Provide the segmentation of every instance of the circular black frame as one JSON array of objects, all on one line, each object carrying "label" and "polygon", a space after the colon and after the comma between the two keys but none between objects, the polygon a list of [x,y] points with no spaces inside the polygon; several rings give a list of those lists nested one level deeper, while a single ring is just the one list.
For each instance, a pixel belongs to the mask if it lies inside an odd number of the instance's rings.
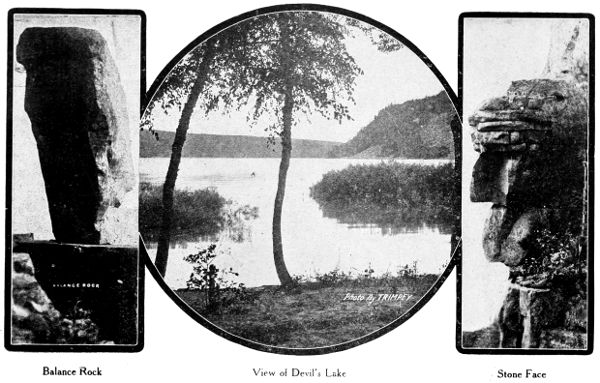
[{"label": "circular black frame", "polygon": [[[461,244],[460,236],[456,242],[455,248],[451,248],[451,258],[444,271],[434,284],[421,299],[406,312],[394,321],[378,330],[362,337],[346,342],[329,346],[309,348],[292,348],[273,346],[260,343],[243,338],[223,330],[206,319],[184,302],[166,283],[151,260],[140,236],[140,251],[146,266],[156,281],[170,298],[186,313],[200,324],[214,333],[231,341],[259,351],[281,354],[296,355],[318,355],[342,351],[363,344],[379,337],[396,328],[410,318],[431,299],[447,278],[459,260]],[[220,23],[202,34],[191,42],[168,63],[153,82],[145,97],[142,112],[146,109],[147,105],[172,69],[181,59],[201,43],[220,31],[244,20],[261,15],[278,12],[301,11],[318,11],[338,14],[359,20],[380,29],[399,41],[417,55],[433,73],[442,85],[459,116],[458,98],[443,76],[425,54],[403,36],[385,25],[363,15],[342,8],[313,4],[291,4],[266,7],[247,12]],[[455,153],[455,166],[460,166],[459,154]],[[460,222],[455,223],[460,230]]]}]

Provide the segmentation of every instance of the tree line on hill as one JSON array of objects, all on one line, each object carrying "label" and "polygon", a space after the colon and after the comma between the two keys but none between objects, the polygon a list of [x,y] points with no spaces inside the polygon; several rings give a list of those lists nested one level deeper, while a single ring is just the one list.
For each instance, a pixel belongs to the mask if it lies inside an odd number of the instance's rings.
[{"label": "tree line on hill", "polygon": [[[371,122],[359,131],[355,137],[345,143],[318,140],[292,139],[293,152],[292,156],[298,158],[342,158],[349,157],[372,158],[453,158],[452,134],[449,125],[450,118],[455,114],[452,104],[444,91],[436,95],[399,104],[392,104],[382,109]],[[182,157],[254,158],[279,158],[281,154],[281,145],[278,141],[269,145],[269,137],[234,135],[199,134],[189,133]],[[140,131],[140,154],[141,158],[152,157],[169,157],[171,153],[171,146],[175,136],[174,132],[156,130],[158,137],[146,131]]]}]

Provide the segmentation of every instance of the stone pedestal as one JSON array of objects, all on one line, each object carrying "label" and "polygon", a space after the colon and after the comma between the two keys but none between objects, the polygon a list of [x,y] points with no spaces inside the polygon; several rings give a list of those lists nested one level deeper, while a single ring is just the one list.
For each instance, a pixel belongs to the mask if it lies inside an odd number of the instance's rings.
[{"label": "stone pedestal", "polygon": [[13,247],[15,253],[28,253],[35,273],[35,278],[31,277],[31,281],[37,288],[41,287],[55,308],[65,317],[76,318],[80,312],[89,312],[89,318],[99,329],[98,340],[109,341],[119,344],[136,344],[138,333],[138,284],[139,266],[138,251],[136,247],[126,247],[99,245],[82,245],[60,244],[48,241],[16,241]]}]

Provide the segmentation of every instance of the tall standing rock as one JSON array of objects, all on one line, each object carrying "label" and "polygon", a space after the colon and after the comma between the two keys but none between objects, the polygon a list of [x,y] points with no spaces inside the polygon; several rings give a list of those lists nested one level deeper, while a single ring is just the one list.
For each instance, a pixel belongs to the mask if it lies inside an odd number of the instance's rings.
[{"label": "tall standing rock", "polygon": [[27,73],[25,97],[25,110],[29,116],[36,141],[48,200],[53,232],[57,241],[76,243],[112,243],[136,245],[136,227],[119,226],[119,221],[125,221],[132,211],[122,208],[123,196],[136,185],[130,148],[130,131],[124,93],[116,66],[103,37],[95,30],[71,27],[55,27],[51,28],[28,28],[21,34],[17,48],[17,59],[25,68]]}]

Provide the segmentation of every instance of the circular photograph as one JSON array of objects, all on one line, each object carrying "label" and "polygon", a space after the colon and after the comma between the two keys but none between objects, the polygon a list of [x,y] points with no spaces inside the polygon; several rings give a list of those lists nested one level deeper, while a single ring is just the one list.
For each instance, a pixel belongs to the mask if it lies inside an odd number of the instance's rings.
[{"label": "circular photograph", "polygon": [[168,294],[199,323],[226,338],[263,351],[294,354],[311,354],[337,351],[361,344],[393,329],[413,315],[434,294],[452,268],[460,223],[460,123],[453,102],[457,98],[431,62],[404,37],[371,19],[343,10],[318,6],[264,8],[223,23],[195,40],[168,65],[150,89],[140,131],[140,166],[139,223],[151,271]]}]

